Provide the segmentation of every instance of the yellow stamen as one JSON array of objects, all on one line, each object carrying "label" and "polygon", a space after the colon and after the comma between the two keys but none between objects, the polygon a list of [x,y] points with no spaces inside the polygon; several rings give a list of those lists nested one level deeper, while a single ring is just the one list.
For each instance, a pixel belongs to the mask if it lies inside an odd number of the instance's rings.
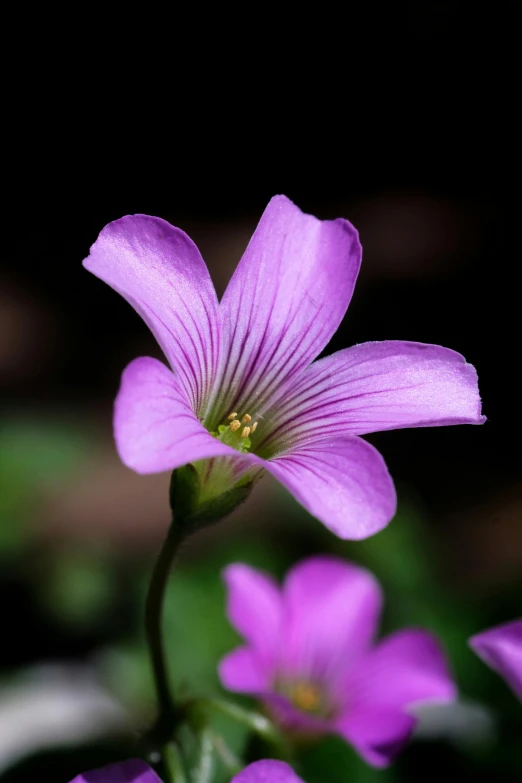
[{"label": "yellow stamen", "polygon": [[247,438],[249,435],[251,430],[250,427],[244,427],[244,428],[241,435],[242,438]]},{"label": "yellow stamen", "polygon": [[239,420],[235,419],[237,420],[233,420],[230,425],[230,430],[234,432],[238,430],[241,425]]},{"label": "yellow stamen", "polygon": [[258,425],[258,422],[256,421],[252,424],[251,431],[253,433],[254,433]]},{"label": "yellow stamen", "polygon": [[242,419],[242,423],[247,424],[250,422],[252,417],[248,414],[245,414]]},{"label": "yellow stamen", "polygon": [[228,416],[228,420],[232,420],[236,418],[237,416],[237,412],[233,412]]},{"label": "yellow stamen", "polygon": [[306,682],[301,682],[294,685],[291,692],[291,699],[295,706],[303,711],[310,712],[317,709],[321,702],[321,694],[318,688],[313,684]]}]

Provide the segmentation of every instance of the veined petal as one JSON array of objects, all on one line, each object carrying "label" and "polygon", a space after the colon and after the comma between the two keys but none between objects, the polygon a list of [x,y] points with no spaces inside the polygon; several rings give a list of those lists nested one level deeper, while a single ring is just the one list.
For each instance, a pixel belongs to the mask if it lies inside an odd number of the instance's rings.
[{"label": "veined petal", "polygon": [[249,647],[240,647],[225,656],[220,662],[218,669],[220,680],[226,689],[242,693],[259,694],[269,690],[271,683],[271,672],[258,654]]},{"label": "veined petal", "polygon": [[403,748],[410,737],[416,722],[415,717],[393,710],[370,710],[350,713],[338,720],[336,727],[337,732],[355,747],[365,761],[378,768],[386,767]]},{"label": "veined petal", "polygon": [[160,779],[152,769],[143,761],[139,759],[130,759],[122,762],[113,764],[81,774],[75,777],[70,783],[161,783]]},{"label": "veined petal", "polygon": [[364,569],[333,557],[321,556],[310,558],[298,564],[287,575],[283,589],[285,620],[283,627],[282,660],[283,669],[294,679],[312,680],[333,688],[332,696],[337,697],[336,691],[341,679],[353,664],[368,648],[376,631],[382,605],[382,593],[379,585],[371,573]]},{"label": "veined petal", "polygon": [[123,372],[120,389],[116,398],[114,419],[115,439],[119,455],[124,464],[140,473],[146,474],[170,470],[196,460],[220,456],[241,457],[238,453],[211,436],[198,420],[178,386],[177,379],[167,367],[156,359],[142,357],[131,362]]},{"label": "veined petal", "polygon": [[215,379],[219,361],[220,341],[217,298],[207,268],[196,246],[184,232],[161,219],[144,215],[135,215],[122,218],[109,224],[103,229],[84,263],[86,268],[117,291],[133,306],[150,328],[177,374],[181,386],[197,415],[203,415]]},{"label": "veined petal", "polygon": [[257,653],[265,669],[273,669],[279,644],[283,618],[281,593],[275,582],[266,574],[241,563],[228,565],[224,572],[224,578],[227,588],[227,615],[231,623]]},{"label": "veined petal", "polygon": [[359,662],[349,674],[346,687],[347,698],[353,710],[386,709],[395,709],[402,710],[415,703],[429,701],[444,702],[453,701],[457,695],[457,690],[442,649],[437,639],[427,632],[419,629],[407,629],[392,634],[381,642]]},{"label": "veined petal", "polygon": [[221,306],[224,346],[223,397],[217,402],[216,415],[222,417],[232,410],[261,414],[267,401],[276,394],[281,394],[284,382],[308,365],[323,349],[337,329],[350,301],[361,261],[361,248],[356,230],[346,220],[321,221],[310,215],[304,214],[284,196],[276,196],[269,203],[224,295]]},{"label": "veined petal", "polygon": [[275,760],[260,760],[249,765],[232,779],[231,783],[303,783],[302,779],[298,777],[291,767],[287,764],[283,762]]},{"label": "veined petal", "polygon": [[271,433],[259,447],[262,452],[313,436],[344,432],[359,434],[398,428],[483,423],[476,371],[459,353],[439,346],[399,341],[385,341],[361,344],[338,352],[314,363],[300,376],[274,411],[266,414],[271,423]]},{"label": "veined petal", "polygon": [[312,515],[316,517],[339,537],[345,539],[363,539],[377,532],[387,525],[395,513],[396,499],[394,486],[383,459],[374,447],[356,436],[343,436],[330,440],[319,440],[314,443],[308,442],[297,446],[287,453],[264,463],[264,467],[278,479]]},{"label": "veined petal", "polygon": [[516,620],[485,631],[472,637],[469,641],[470,646],[483,661],[504,678],[518,697],[522,701],[522,620]]}]

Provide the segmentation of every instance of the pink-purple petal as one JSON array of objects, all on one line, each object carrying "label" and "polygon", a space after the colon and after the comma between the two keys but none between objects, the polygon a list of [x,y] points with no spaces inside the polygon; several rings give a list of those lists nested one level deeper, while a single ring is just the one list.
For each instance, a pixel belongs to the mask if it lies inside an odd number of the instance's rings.
[{"label": "pink-purple petal", "polygon": [[342,737],[355,747],[364,760],[373,766],[380,768],[388,766],[394,758],[398,755],[410,738],[416,722],[416,718],[392,709],[381,709],[379,710],[362,710],[355,714],[348,714],[337,721],[335,729]]},{"label": "pink-purple petal", "polygon": [[177,374],[180,384],[194,410],[203,415],[216,378],[220,357],[220,335],[217,297],[206,266],[196,246],[184,232],[159,218],[142,215],[124,217],[107,225],[100,234],[84,264],[87,269],[107,283],[127,300],[147,323]]},{"label": "pink-purple petal", "polygon": [[504,678],[520,700],[522,700],[522,620],[516,620],[487,630],[472,637],[469,641],[470,646],[483,661]]},{"label": "pink-purple petal", "polygon": [[295,497],[308,511],[339,537],[345,539],[363,539],[377,532],[386,526],[396,511],[396,496],[394,486],[383,459],[374,447],[356,436],[341,436],[336,438],[318,440],[300,444],[289,452],[265,462],[265,466]]},{"label": "pink-purple petal", "polygon": [[280,590],[274,581],[267,575],[246,565],[238,563],[230,565],[224,570],[224,578],[227,588],[227,615],[231,623],[258,655],[265,671],[272,670],[280,642],[283,619],[283,609]]},{"label": "pink-purple petal", "polygon": [[161,783],[160,779],[152,769],[143,761],[139,759],[130,759],[124,761],[86,772],[74,778],[70,783]]},{"label": "pink-purple petal", "polygon": [[224,687],[231,691],[253,694],[260,694],[268,690],[271,684],[272,670],[255,650],[248,647],[240,647],[225,656],[220,662],[218,668],[219,677]]},{"label": "pink-purple petal", "polygon": [[369,647],[376,632],[382,605],[382,593],[379,585],[371,573],[364,569],[333,557],[319,556],[302,561],[288,573],[283,588],[283,598],[285,610],[281,667],[291,677],[325,684],[333,694],[337,691],[345,674]]},{"label": "pink-purple petal", "polygon": [[177,379],[167,367],[156,359],[142,357],[131,362],[124,371],[115,405],[114,427],[117,449],[123,463],[139,473],[146,474],[170,470],[190,462],[216,456],[231,456],[237,459],[238,453],[222,443],[208,433],[196,417],[179,387]]},{"label": "pink-purple petal", "polygon": [[356,230],[346,220],[322,221],[304,213],[284,196],[276,196],[269,203],[224,295],[221,305],[225,358],[222,388],[233,390],[233,396],[221,401],[221,416],[233,410],[260,415],[269,399],[282,394],[285,381],[307,366],[323,349],[337,329],[350,301],[361,261],[361,248]]},{"label": "pink-purple petal", "polygon": [[407,710],[408,706],[421,702],[431,701],[440,703],[453,701],[457,696],[457,690],[444,653],[437,639],[427,632],[419,629],[406,629],[395,633],[384,639],[360,661],[349,675],[346,687],[346,694],[352,710],[387,709]]},{"label": "pink-purple petal", "polygon": [[282,401],[269,415],[274,426],[262,447],[266,449],[291,442],[300,442],[317,436],[345,432],[361,434],[384,430],[411,427],[483,423],[476,371],[459,353],[439,346],[399,341],[387,341],[356,345],[313,363],[295,382]]},{"label": "pink-purple petal", "polygon": [[281,761],[275,760],[260,760],[249,765],[232,779],[231,783],[303,783],[302,779],[298,777],[291,767],[287,764]]},{"label": "pink-purple petal", "polygon": [[270,693],[264,693],[260,697],[267,711],[275,722],[286,731],[293,734],[313,736],[317,737],[331,732],[331,724],[328,718],[317,716],[310,712],[306,712],[298,708],[284,695],[273,691]]}]

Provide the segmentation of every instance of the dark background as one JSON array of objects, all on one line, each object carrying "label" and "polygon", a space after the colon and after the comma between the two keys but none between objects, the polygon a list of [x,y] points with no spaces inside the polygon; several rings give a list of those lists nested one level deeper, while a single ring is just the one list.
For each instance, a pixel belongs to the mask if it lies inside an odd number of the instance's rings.
[{"label": "dark background", "polygon": [[[5,202],[0,271],[0,373],[4,403],[2,407],[5,539],[0,584],[7,633],[0,656],[7,683],[25,666],[44,660],[89,660],[95,650],[135,634],[139,615],[129,590],[139,569],[148,569],[167,522],[166,477],[139,478],[119,466],[111,441],[111,406],[124,364],[139,354],[160,355],[144,325],[123,300],[80,267],[102,226],[126,213],[155,213],[186,230],[197,242],[221,293],[265,205],[274,193],[284,193],[304,210],[323,218],[348,217],[360,231],[364,251],[362,272],[348,314],[327,352],[365,340],[404,339],[442,344],[461,352],[478,369],[486,425],[382,433],[369,438],[383,453],[405,504],[414,508],[427,537],[423,545],[439,565],[433,593],[449,595],[465,615],[479,607],[476,630],[520,615],[522,552],[522,488],[518,400],[520,167],[519,163],[517,2],[489,6],[432,1],[418,4],[349,6],[307,17],[303,9],[289,26],[265,14],[235,36],[233,26],[213,31],[211,18],[196,27],[184,20],[143,21],[142,37],[104,36],[91,43],[85,70],[81,48],[32,60],[29,80],[19,82],[7,111],[9,136],[3,156]],[[337,546],[307,522],[300,538],[299,513],[292,504],[278,528],[263,521],[283,503],[281,492],[268,481],[253,510],[231,526],[230,534],[262,551],[267,541],[285,551],[276,573],[307,552]],[[462,779],[477,780],[484,763],[510,781],[520,770],[501,749],[522,735],[522,706],[516,727],[505,727],[487,762],[440,745],[415,745],[404,755],[399,779],[410,780],[426,762],[442,773],[458,767]],[[115,576],[98,604],[81,596],[67,624],[55,610],[65,592],[63,562],[76,563],[79,551],[89,580],[99,556]],[[492,698],[503,685],[481,671],[467,689],[475,698]],[[416,554],[396,546],[397,574],[414,568]],[[99,78],[91,63],[115,58],[116,70]],[[142,41],[165,52],[165,63],[146,59]],[[191,555],[196,563],[207,562],[203,543]],[[417,620],[405,598],[404,625]],[[45,607],[34,597],[47,589],[51,597]],[[358,560],[356,545],[341,552]]]}]

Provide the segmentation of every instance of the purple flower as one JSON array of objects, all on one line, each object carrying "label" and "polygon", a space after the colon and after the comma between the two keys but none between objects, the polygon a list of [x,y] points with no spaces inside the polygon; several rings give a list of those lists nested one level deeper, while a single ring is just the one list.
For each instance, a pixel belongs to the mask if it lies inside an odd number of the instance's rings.
[{"label": "purple flower", "polygon": [[234,777],[231,783],[303,783],[302,779],[298,777],[291,767],[287,764],[283,762],[274,760],[261,760],[251,764]]},{"label": "purple flower", "polygon": [[520,700],[522,700],[522,620],[516,620],[487,630],[470,638],[469,643],[471,647],[482,660],[505,679]]},{"label": "purple flower", "polygon": [[224,571],[228,592],[228,617],[247,643],[225,657],[218,666],[221,682],[230,690],[251,694],[263,701],[278,722],[291,733],[310,734],[337,733],[353,745],[365,760],[375,766],[386,766],[408,739],[416,721],[408,709],[413,703],[429,701],[446,702],[456,698],[456,689],[438,642],[425,631],[412,628],[400,631],[375,644],[374,638],[382,604],[381,590],[373,576],[364,569],[331,557],[313,557],[300,563],[289,572],[281,589],[266,575],[243,564],[232,564]]},{"label": "purple flower", "polygon": [[81,774],[74,778],[70,783],[161,783],[160,779],[152,769],[143,761],[139,759],[130,759],[122,762],[113,764]]},{"label": "purple flower", "polygon": [[[136,759],[132,759],[120,763],[114,764],[82,774],[74,778],[70,783],[161,783],[160,779],[152,769],[143,761]],[[283,762],[272,760],[263,760],[251,764],[234,777],[231,783],[304,783],[289,766]]]},{"label": "purple flower", "polygon": [[362,257],[357,231],[346,220],[322,221],[303,213],[283,195],[271,199],[220,303],[199,250],[185,233],[160,219],[143,215],[128,216],[105,226],[84,265],[126,298],[151,328],[173,370],[153,358],[138,358],[125,369],[115,407],[115,440],[123,463],[142,474],[171,470],[188,463],[195,464],[203,480],[206,501],[217,497],[237,482],[257,478],[265,468],[284,484],[307,510],[342,538],[361,539],[383,528],[394,515],[396,502],[393,485],[381,455],[358,435],[397,428],[483,422],[475,370],[458,353],[438,346],[399,341],[364,343],[311,363],[330,341],[349,305]]}]

